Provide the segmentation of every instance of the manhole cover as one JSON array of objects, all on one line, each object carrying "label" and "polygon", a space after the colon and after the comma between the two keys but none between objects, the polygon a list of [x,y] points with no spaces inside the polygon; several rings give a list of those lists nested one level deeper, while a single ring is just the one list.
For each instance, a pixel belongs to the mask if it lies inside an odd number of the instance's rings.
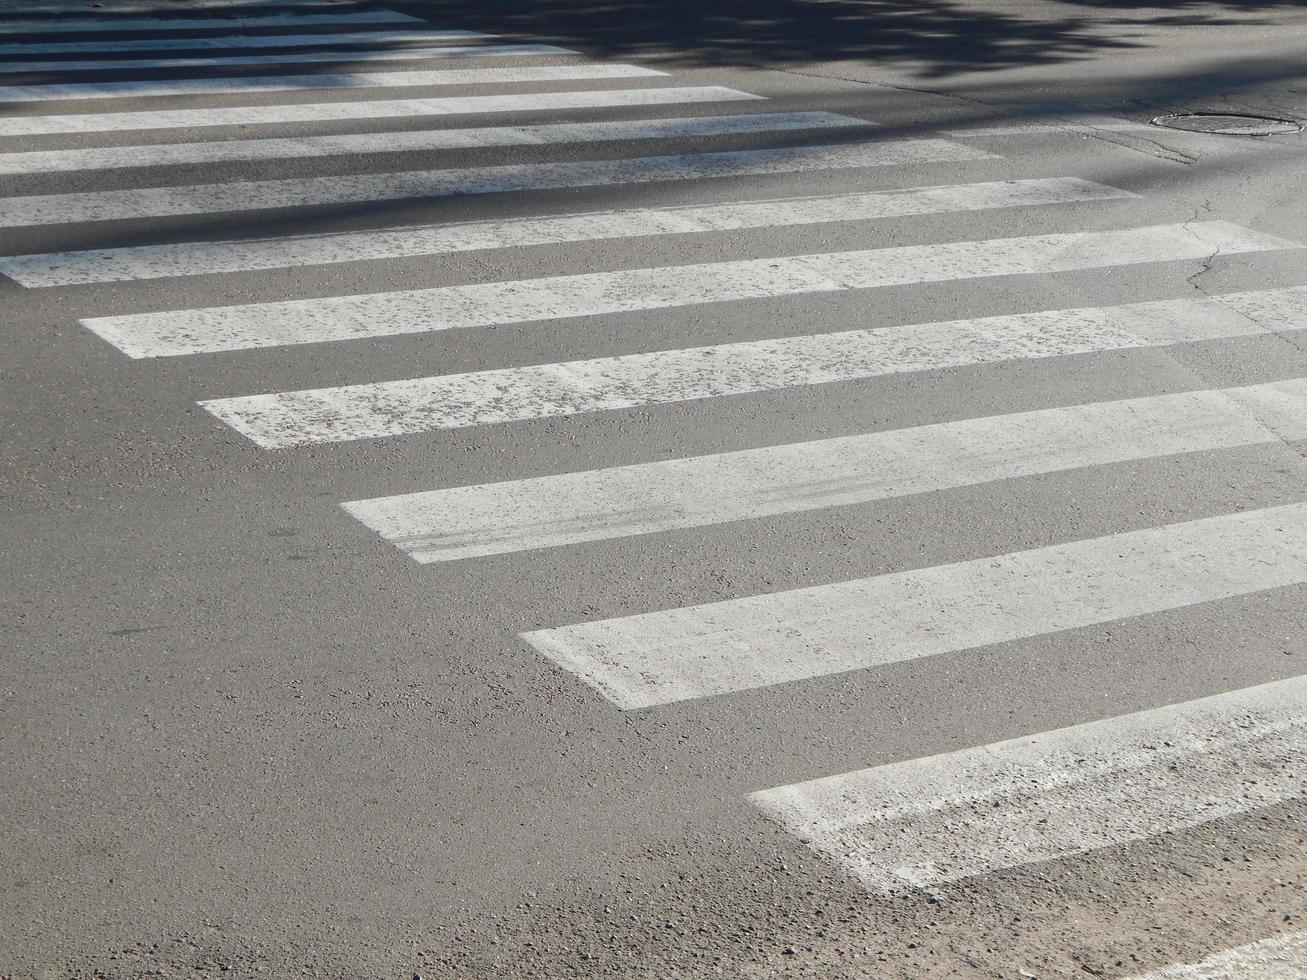
[{"label": "manhole cover", "polygon": [[1242,114],[1197,112],[1170,114],[1157,117],[1152,120],[1153,125],[1186,131],[1238,136],[1262,136],[1299,133],[1304,129],[1303,124],[1295,120],[1279,117]]}]

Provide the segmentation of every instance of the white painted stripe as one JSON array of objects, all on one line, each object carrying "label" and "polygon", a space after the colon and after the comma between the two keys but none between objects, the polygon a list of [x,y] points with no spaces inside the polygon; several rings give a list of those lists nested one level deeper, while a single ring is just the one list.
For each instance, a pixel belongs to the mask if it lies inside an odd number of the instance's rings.
[{"label": "white painted stripe", "polygon": [[322,13],[287,13],[259,16],[185,18],[125,18],[101,17],[78,19],[0,20],[0,32],[11,34],[94,33],[98,34],[133,31],[210,30],[230,32],[251,28],[282,27],[295,28],[314,25],[330,26],[374,23],[381,24],[422,22],[422,18],[388,10],[357,10]]},{"label": "white painted stripe", "polygon": [[1307,289],[1224,295],[1220,301],[1168,301],[1116,307],[1056,311],[789,338],[331,388],[220,399],[203,403],[207,409],[261,446],[269,448],[380,437],[659,404],[887,375],[1006,361],[1157,346],[1304,328],[1307,323]]},{"label": "white painted stripe", "polygon": [[203,68],[224,68],[248,65],[273,65],[303,63],[359,62],[437,59],[463,59],[493,57],[575,54],[569,49],[547,44],[499,44],[495,45],[415,46],[386,49],[323,51],[265,54],[249,56],[217,56],[141,59],[7,61],[0,63],[0,72],[56,72],[95,70],[130,70],[198,67]]},{"label": "white painted stripe", "polygon": [[[880,766],[754,793],[748,798],[767,815],[874,892],[885,894],[912,887],[931,887],[984,874],[1140,841],[1281,803],[1301,795],[1307,775],[1307,677],[1296,678],[949,753]],[[1281,520],[1301,532],[1302,505],[1238,516],[1249,527]],[[1193,977],[1300,977],[1304,974],[1235,972],[1160,974]],[[1268,556],[1291,550],[1270,534]],[[1249,561],[1249,547],[1235,540],[1236,561]],[[1301,939],[1292,951],[1301,970]],[[1260,962],[1272,963],[1280,949]],[[1199,547],[1216,545],[1216,536]]]},{"label": "white painted stripe", "polygon": [[[103,0],[68,0],[64,2],[39,2],[35,0],[0,0],[0,21],[33,21],[32,14],[85,15],[97,15],[104,11],[98,4]],[[356,9],[353,4],[338,4],[331,0],[326,3],[317,3],[292,0],[285,2],[272,0],[187,0],[184,11],[221,8],[225,10],[238,9],[246,10],[275,8],[277,12],[294,11],[318,12],[334,9]],[[127,0],[115,0],[112,10],[113,16],[129,13],[157,14],[159,10],[158,2],[131,2]]]},{"label": "white painted stripe", "polygon": [[[339,32],[296,35],[228,35],[208,37],[114,40],[111,49],[116,53],[191,50],[245,50],[253,48],[281,48],[362,45],[370,46],[488,38],[496,36],[463,30],[378,30],[359,32]],[[106,50],[105,41],[82,41],[78,42],[0,43],[0,55],[30,58],[39,55],[64,54],[103,54]]]},{"label": "white painted stripe", "polygon": [[1033,275],[1121,265],[1203,258],[1218,250],[1223,254],[1302,247],[1221,221],[1194,224],[1153,226],[1105,232],[1080,232],[639,269],[306,300],[299,300],[87,319],[82,323],[132,357],[165,356],[419,333],[736,301],[749,299],[1008,275]]},{"label": "white painted stripe", "polygon": [[1197,963],[1172,966],[1137,976],[1133,980],[1307,980],[1307,932],[1298,932],[1277,937],[1216,953]]},{"label": "white painted stripe", "polygon": [[819,586],[523,633],[524,640],[625,710],[723,694],[935,656],[1125,619],[1307,582],[1307,504],[1294,504]]},{"label": "white painted stripe", "polygon": [[475,96],[190,109],[134,111],[114,113],[72,114],[0,118],[0,136],[17,136],[221,126],[242,126],[363,119],[372,120],[425,116],[546,111],[592,108],[624,107],[757,100],[761,97],[729,88],[713,86],[698,86]]},{"label": "white painted stripe", "polygon": [[257,160],[267,160],[479,147],[579,143],[635,139],[663,139],[815,129],[870,127],[875,124],[831,113],[807,112],[552,124],[524,126],[372,133],[272,139],[255,139],[10,153],[0,153],[0,173],[43,173]]},{"label": "white painted stripe", "polygon": [[1043,473],[1163,456],[1307,438],[1307,378],[1268,384],[1113,401],[941,423],[912,428],[499,483],[408,494],[344,503],[345,510],[419,562],[437,562],[630,536],[861,503]]},{"label": "white painted stripe", "polygon": [[[325,10],[340,9],[347,10],[356,9],[354,5],[329,0],[325,3],[299,0],[210,0],[186,0],[184,12],[199,9],[245,10],[275,8],[278,12],[299,10],[317,13]],[[64,2],[40,2],[36,0],[0,0],[0,19],[21,21],[33,19],[32,14],[96,14],[104,10],[99,5],[103,0],[68,0]],[[134,2],[130,0],[114,0],[113,15],[128,13],[158,14],[160,8],[157,0]]]},{"label": "white painted stripe", "polygon": [[665,72],[634,65],[583,64],[505,68],[477,68],[301,75],[73,83],[0,86],[0,102],[19,102],[189,95],[244,94],[260,92],[328,90],[384,87],[410,87],[528,83],[558,81],[574,81],[666,76]]},{"label": "white painted stripe", "polygon": [[985,159],[964,146],[934,139],[876,144],[856,144],[613,159],[259,181],[90,192],[0,199],[0,227],[281,208],[372,201],[523,191],[550,188],[619,185],[905,164]]},{"label": "white painted stripe", "polygon": [[[1043,178],[826,196],[659,209],[641,209],[449,225],[424,226],[377,231],[226,242],[201,242],[0,257],[0,273],[30,288],[306,266],[605,239],[785,226],[909,215],[1134,198],[1134,194],[1075,178]],[[705,124],[697,135],[711,134],[708,124],[740,120],[784,123],[793,117],[820,116],[813,124],[825,124],[825,114],[763,115],[633,123],[568,124],[530,128],[529,137],[548,143],[579,131],[586,138],[626,138],[683,135],[680,125]],[[803,125],[803,118],[793,118],[794,126]],[[832,123],[848,117],[828,116]],[[522,130],[491,130],[511,134]]]},{"label": "white painted stripe", "polygon": [[1126,133],[1158,129],[1148,123],[1111,118],[1084,118],[1042,123],[1030,122],[944,130],[946,134],[958,138],[1050,134],[1093,134],[1097,132],[1115,132]]}]

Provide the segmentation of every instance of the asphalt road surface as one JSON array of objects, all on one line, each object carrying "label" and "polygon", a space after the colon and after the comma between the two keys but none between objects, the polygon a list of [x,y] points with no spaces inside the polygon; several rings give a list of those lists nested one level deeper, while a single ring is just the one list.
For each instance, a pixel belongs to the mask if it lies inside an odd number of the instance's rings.
[{"label": "asphalt road surface", "polygon": [[1179,111],[1307,117],[1307,12],[1300,3],[1006,2],[396,3],[0,0],[0,503],[6,557],[0,573],[0,977],[546,978],[1307,977],[1307,219],[1304,138],[1291,123],[1259,137],[1158,128],[1153,117]]}]

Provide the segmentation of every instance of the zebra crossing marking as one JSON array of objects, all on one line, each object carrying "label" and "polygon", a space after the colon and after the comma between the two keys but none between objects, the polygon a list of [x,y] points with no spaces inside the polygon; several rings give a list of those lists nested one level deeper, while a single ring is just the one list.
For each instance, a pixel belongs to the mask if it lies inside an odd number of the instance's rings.
[{"label": "zebra crossing marking", "polygon": [[[210,37],[114,40],[112,50],[117,53],[193,50],[218,50],[262,48],[283,48],[361,45],[389,45],[412,42],[431,43],[438,41],[492,38],[496,35],[464,30],[392,30],[306,34],[248,35],[225,35]],[[83,41],[79,42],[24,42],[0,43],[0,55],[27,58],[39,55],[78,54],[103,54],[106,48],[104,41]]]},{"label": "zebra crossing marking", "polygon": [[[906,886],[927,887],[1004,868],[1064,857],[1193,826],[1299,796],[1307,770],[1302,749],[1307,747],[1307,686],[1297,677],[1289,681],[927,759],[895,764],[751,794],[750,799],[765,813],[841,865],[871,889],[888,893]],[[634,466],[551,478],[543,503],[544,515],[530,518],[525,532],[505,524],[505,518],[521,518],[523,487],[538,480],[347,503],[341,506],[409,551],[420,561],[436,561],[686,526],[902,494],[971,482],[1144,456],[1307,437],[1307,381],[1294,381],[1025,413],[903,430],[927,445],[885,433],[681,461]],[[1047,632],[1050,607],[1058,630],[1102,620],[1105,591],[1115,603],[1112,612],[1127,606],[1136,615],[1307,581],[1307,505],[1290,505],[1246,514],[1224,516],[1031,551],[937,568],[950,570],[942,584],[970,586],[983,597],[975,604],[988,611],[999,595],[1011,614],[1011,581],[1051,571],[1072,595],[1025,601],[1024,637],[1036,621],[1043,621]],[[775,661],[789,659],[783,648],[794,617],[764,605],[774,597],[753,598],[523,634],[525,640],[626,709],[768,684],[775,663],[757,664],[758,646]],[[974,605],[962,616],[942,605],[903,610],[917,597],[929,569],[780,594],[782,605],[804,592],[806,602],[793,607],[811,616],[812,596],[822,615],[841,621],[836,627],[816,620],[817,651],[828,660],[843,657],[857,666],[833,668],[842,671],[906,658],[899,656],[871,655],[851,649],[851,635],[866,632],[868,620],[862,611],[840,606],[848,597],[836,591],[853,586],[855,605],[879,605],[887,596],[900,599],[895,622],[874,621],[881,641],[899,637],[908,618],[908,632],[924,651],[910,654],[913,658],[956,649],[932,650],[930,646],[943,620],[962,633],[1010,638],[1011,624],[967,622],[976,615]],[[0,101],[233,91],[279,91],[285,87],[259,88],[266,79],[207,80],[169,83],[135,82],[76,85],[0,87]],[[390,73],[300,77],[315,80],[305,88],[335,87],[325,80],[403,78],[403,82],[372,82],[368,84],[461,84],[485,82],[624,77],[628,74],[548,75],[565,69],[472,69],[465,71]],[[1249,970],[1283,962],[1286,944],[1300,966],[1304,950],[1300,935],[1215,956],[1193,967],[1169,968],[1150,977],[1200,976],[1214,965]],[[374,152],[381,148],[430,149],[434,133],[321,137],[322,152],[289,154],[295,156],[322,156],[344,152]],[[795,288],[774,293],[742,293],[742,297],[843,288],[870,288],[884,283],[873,276],[869,286],[856,274],[850,286],[819,262],[832,256],[802,256],[814,268],[795,266]],[[734,636],[763,637],[760,643],[736,640],[733,686],[713,690],[712,683],[722,683],[720,667],[705,681],[707,647],[693,648],[706,631],[713,634],[712,654],[718,651],[722,631]],[[1231,240],[1216,242],[1224,253],[1300,246],[1214,221],[1194,227]],[[409,49],[351,57],[317,52],[296,56],[231,58],[228,63],[394,60],[433,56]],[[827,202],[866,204],[874,212],[853,218],[930,212],[923,210],[884,210],[914,200],[901,191],[880,194],[842,195]],[[200,157],[236,143],[91,150],[80,159],[128,159],[128,155],[176,149]],[[990,811],[987,806],[1001,796],[1022,799],[1050,816],[1037,837],[1022,834],[1031,806]],[[731,479],[740,481],[741,493],[721,507],[687,517],[696,495],[730,486]],[[981,445],[989,455],[965,460],[975,471],[943,474],[939,463],[955,456],[959,444]],[[649,514],[650,478],[656,467],[662,493],[679,500],[674,517]],[[174,59],[151,62],[85,62],[109,68],[209,66],[211,59]],[[0,172],[39,172],[32,157],[73,159],[74,150],[27,154],[29,170],[5,171],[19,153],[0,160]],[[644,294],[642,304],[548,314],[570,316],[670,305]],[[487,320],[475,309],[468,320],[429,330],[548,318],[519,313],[519,320]],[[596,530],[595,521],[605,522],[611,514],[629,515],[633,508],[645,508],[638,521],[615,531],[610,523]],[[413,506],[421,496],[417,528],[402,524],[400,533],[377,526],[384,510],[386,520],[414,520]],[[272,143],[304,145],[307,141],[268,141],[253,155],[232,156],[228,159],[275,159]],[[884,466],[888,458],[900,469],[869,484],[865,470],[871,463]],[[501,54],[562,53],[564,49],[541,46],[502,46]],[[777,226],[774,210],[768,223],[756,207],[750,224],[724,224],[732,228]],[[99,318],[86,324],[108,336],[124,318]],[[652,658],[633,668],[621,655],[631,648]],[[613,493],[619,495],[594,514],[595,491]],[[1081,196],[1074,200],[1103,200],[1132,196],[1106,187],[1110,194]],[[444,49],[481,57],[494,52],[492,48]],[[622,469],[619,485],[594,486],[597,475],[609,479]],[[451,511],[474,529],[449,530]],[[717,263],[717,272],[743,270],[748,263]],[[829,207],[819,220],[852,220],[846,207],[838,219]],[[239,346],[199,347],[194,350],[227,350],[265,345],[247,342]],[[827,464],[814,494],[813,464]],[[1044,459],[1030,459],[1031,442],[1047,450]],[[905,582],[914,574],[918,580],[896,592],[888,582]],[[535,303],[548,303],[546,293],[528,298],[522,309]],[[455,80],[408,82],[416,76],[438,76]],[[333,236],[332,248],[341,249],[341,239],[359,240],[356,236]],[[438,530],[433,516],[442,509],[446,525]],[[621,236],[596,234],[592,227],[590,235],[552,241]],[[584,66],[592,72],[634,66]],[[958,136],[993,135],[996,131],[957,132]],[[738,616],[736,606],[753,603],[747,616]],[[99,253],[131,251],[136,261],[144,250],[103,250]],[[588,503],[591,513],[577,513],[578,501]],[[748,648],[756,660],[745,663],[741,648]],[[629,680],[637,675],[653,697]],[[1127,574],[1122,574],[1121,551],[1126,551]],[[762,117],[734,117],[759,125]],[[858,119],[830,125],[867,125]],[[347,330],[342,336],[379,335]],[[638,68],[629,74],[665,74]],[[1085,185],[1090,182],[1062,181],[1062,186]],[[723,462],[745,469],[721,470]],[[272,343],[317,342],[317,338]],[[667,690],[696,692],[667,696]],[[1012,810],[1026,810],[1025,822]],[[367,149],[341,150],[340,146],[359,146]],[[487,491],[497,494],[487,507]],[[1093,268],[1074,264],[1054,268]],[[975,275],[1015,274],[990,271]],[[1003,566],[1001,575],[986,570]],[[579,132],[581,124],[563,124]],[[1266,553],[1281,559],[1267,563]],[[1209,240],[1200,254],[1211,252]],[[730,124],[717,120],[704,126]],[[1027,181],[1026,185],[1059,183]],[[1195,590],[1208,598],[1192,598]],[[1127,581],[1114,591],[1119,578]]]},{"label": "zebra crossing marking", "polygon": [[[375,231],[235,241],[201,242],[0,257],[0,274],[30,288],[318,265],[604,239],[695,233],[871,219],[896,216],[1135,198],[1132,193],[1075,178],[1039,178],[800,198],[755,200],[716,205],[600,212],[448,225],[393,228]],[[552,142],[575,138],[622,139],[745,131],[751,126],[776,128],[861,123],[831,114],[797,114],[722,116],[627,123],[566,124],[496,130],[440,131],[453,139],[466,138],[469,145],[490,145],[522,135],[522,142]]]},{"label": "zebra crossing marking", "polygon": [[719,86],[678,87],[581,91],[474,96],[452,96],[431,98],[162,110],[141,110],[112,113],[70,114],[0,118],[0,137],[223,126],[251,126],[286,123],[520,112],[594,108],[626,107],[762,100],[759,96]]},{"label": "zebra crossing marking", "polygon": [[222,68],[256,65],[473,58],[575,54],[573,50],[549,44],[487,44],[489,45],[416,46],[387,49],[301,52],[242,56],[215,56],[179,58],[21,61],[6,61],[0,64],[0,73],[162,69],[169,68]]},{"label": "zebra crossing marking", "polygon": [[506,68],[493,67],[385,72],[368,72],[134,81],[119,81],[0,86],[0,103],[189,95],[215,95],[389,87],[411,87],[475,85],[665,77],[668,73],[646,67],[626,64],[581,64]]},{"label": "zebra crossing marking", "polygon": [[[303,300],[296,300],[83,319],[82,324],[132,357],[169,356],[430,332],[719,303],[742,300],[998,276],[1046,274],[1092,268],[1204,258],[1218,250],[1226,254],[1297,248],[1303,246],[1222,221],[1137,227],[1115,231],[1065,233],[648,268]],[[108,192],[86,202],[93,207],[105,207]],[[906,162],[896,153],[887,153],[881,163]],[[883,152],[894,144],[875,144]]]},{"label": "zebra crossing marking", "polygon": [[338,387],[213,399],[200,404],[262,448],[275,449],[318,443],[348,441],[666,403],[970,365],[1157,346],[1303,329],[1307,289],[1223,295],[1219,300],[1179,300],[1101,308],[1061,310],[778,339]]},{"label": "zebra crossing marking", "polygon": [[793,112],[547,124],[523,126],[388,132],[288,138],[248,139],[64,150],[0,153],[0,173],[41,173],[334,156],[338,155],[521,145],[545,145],[640,139],[665,139],[814,129],[871,128],[876,124],[828,112]]},{"label": "zebra crossing marking", "polygon": [[208,30],[237,31],[249,28],[366,24],[422,23],[422,18],[390,10],[363,10],[312,14],[296,13],[256,16],[187,18],[117,18],[107,17],[76,19],[24,20],[2,19],[0,23],[0,36],[16,34],[94,33],[111,33],[133,31]]},{"label": "zebra crossing marking", "polygon": [[[47,14],[92,13],[88,8],[100,0],[69,0],[65,2],[41,2],[37,0],[0,0],[0,20],[30,20],[30,14]],[[330,8],[337,0],[328,0],[324,3],[307,0],[186,0],[185,10],[220,8],[225,11],[234,9],[247,10],[251,8],[319,12]],[[157,13],[159,9],[158,0],[144,0],[140,3],[129,0],[115,0],[113,10],[114,15],[125,13]],[[15,12],[22,13],[23,17],[11,19],[8,15]],[[21,3],[21,11],[14,11],[12,6]],[[349,9],[349,5],[342,4],[338,9]]]},{"label": "zebra crossing marking", "polygon": [[1196,963],[1172,965],[1146,974],[1136,975],[1132,980],[1304,980],[1307,976],[1307,932],[1296,932],[1218,952]]},{"label": "zebra crossing marking", "polygon": [[[859,770],[753,793],[747,798],[772,820],[876,894],[890,894],[912,888],[929,888],[982,875],[1150,839],[1287,801],[1300,795],[1307,776],[1307,677],[1295,678],[967,749]],[[1290,963],[1302,970],[1302,936],[1267,947],[1239,950],[1220,964],[1262,966]],[[1162,972],[1152,977],[1301,977],[1296,973],[1201,972],[1194,967]]]},{"label": "zebra crossing marking", "polygon": [[799,147],[550,163],[503,165],[388,173],[301,178],[0,198],[0,226],[6,227],[242,211],[372,201],[498,193],[555,188],[635,184],[936,162],[953,162],[993,158],[962,145],[939,140],[911,141]]},{"label": "zebra crossing marking", "polygon": [[1307,438],[1307,378],[1281,382],[1077,405],[718,454],[354,501],[341,505],[351,515],[420,563],[439,562],[630,536],[866,502],[1031,475],[1171,455]]},{"label": "zebra crossing marking", "polygon": [[1022,135],[1081,133],[1086,134],[1102,131],[1128,133],[1140,131],[1154,131],[1158,128],[1149,123],[1111,118],[1079,118],[1045,123],[1028,122],[993,126],[980,126],[942,130],[945,134],[955,138],[988,137]]},{"label": "zebra crossing marking", "polygon": [[837,583],[523,633],[530,645],[626,711],[942,655],[1190,606],[1307,582],[1307,504],[1300,503],[1198,520]]}]

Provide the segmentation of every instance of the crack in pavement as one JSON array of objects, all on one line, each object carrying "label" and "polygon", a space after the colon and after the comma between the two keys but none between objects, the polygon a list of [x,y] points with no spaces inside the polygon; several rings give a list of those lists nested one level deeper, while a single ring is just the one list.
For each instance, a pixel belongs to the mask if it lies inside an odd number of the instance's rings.
[{"label": "crack in pavement", "polygon": [[[1281,329],[1273,327],[1254,316],[1224,301],[1221,295],[1208,292],[1201,284],[1199,280],[1210,272],[1222,251],[1219,243],[1211,253],[1204,258],[1199,269],[1186,278],[1186,282],[1205,298],[1237,315],[1258,327],[1262,333],[1273,336],[1293,349],[1296,353],[1307,353],[1307,349],[1290,339]],[[1264,418],[1231,398],[1232,408],[1253,418],[1264,430],[1301,460],[1307,460],[1307,446],[1299,446],[1275,430]],[[1190,217],[1181,226],[1191,235],[1201,241],[1201,237],[1190,226],[1203,215],[1211,216],[1213,208],[1211,199],[1205,199],[1202,205],[1195,207]],[[1210,379],[1186,366],[1187,372],[1204,384],[1211,386]],[[1172,354],[1169,359],[1179,367],[1183,364]]]},{"label": "crack in pavement", "polygon": [[1189,166],[1198,162],[1199,157],[1168,147],[1155,140],[1145,137],[1124,134],[1083,123],[1072,123],[1068,128],[1085,136],[1113,145],[1143,153],[1157,159]]},{"label": "crack in pavement", "polygon": [[[1186,278],[1187,282],[1204,297],[1256,325],[1263,331],[1278,338],[1299,353],[1307,353],[1307,348],[1287,336],[1282,328],[1273,327],[1246,312],[1226,303],[1221,294],[1208,292],[1199,282],[1201,278],[1211,272],[1217,259],[1222,254],[1219,243],[1211,253],[1204,258],[1199,269]],[[1201,241],[1203,240],[1190,226],[1199,220],[1200,215],[1210,215],[1213,209],[1211,199],[1206,199],[1202,205],[1194,209],[1192,215],[1180,225],[1190,234]]]},{"label": "crack in pavement", "polygon": [[[1215,298],[1198,284],[1198,279],[1210,272],[1216,259],[1220,254],[1221,248],[1218,243],[1212,253],[1204,258],[1198,271],[1187,277],[1188,284],[1210,300]],[[1189,227],[1199,220],[1200,214],[1212,215],[1212,204],[1210,199],[1205,199],[1201,206],[1196,207],[1191,215],[1182,225],[1185,231],[1200,241],[1204,240]],[[1244,314],[1240,314],[1247,319],[1251,319]]]}]

